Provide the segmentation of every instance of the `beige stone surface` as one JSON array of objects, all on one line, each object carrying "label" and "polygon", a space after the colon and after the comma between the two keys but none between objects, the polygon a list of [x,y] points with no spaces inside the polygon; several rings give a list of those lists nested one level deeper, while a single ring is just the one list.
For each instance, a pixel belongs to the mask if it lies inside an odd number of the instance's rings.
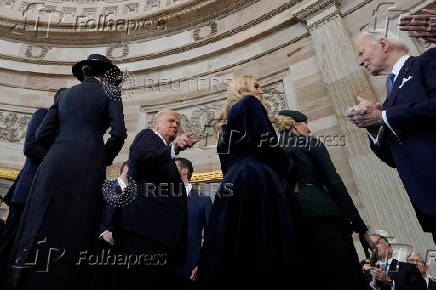
[{"label": "beige stone surface", "polygon": [[[75,8],[76,14],[114,11],[113,17],[132,19],[151,16],[157,19],[166,14],[167,30],[138,33],[126,36],[122,33],[96,32],[77,32],[66,26],[74,19],[71,8],[65,27],[58,27],[47,38],[31,37],[27,34],[13,35],[7,25],[14,18],[19,20],[25,0],[7,0],[8,4],[0,8],[0,114],[29,117],[38,107],[48,107],[56,90],[61,87],[69,87],[78,83],[71,75],[71,65],[91,53],[106,54],[126,71],[127,79],[123,86],[123,100],[128,139],[112,167],[108,168],[108,178],[117,176],[120,164],[128,158],[128,149],[136,134],[148,125],[153,115],[165,108],[177,110],[183,114],[183,127],[185,131],[193,131],[200,141],[194,148],[181,154],[193,161],[196,173],[221,169],[215,147],[216,139],[211,133],[208,125],[220,108],[226,96],[226,84],[237,74],[250,74],[258,78],[263,88],[271,114],[286,108],[301,110],[309,116],[310,125],[315,136],[344,136],[345,146],[327,146],[335,165],[356,205],[373,230],[383,229],[398,237],[398,242],[407,243],[422,252],[436,247],[421,231],[396,173],[379,162],[369,150],[365,133],[348,123],[344,112],[358,94],[382,102],[385,98],[385,78],[372,77],[357,66],[353,46],[361,29],[383,26],[387,16],[392,18],[389,29],[395,30],[395,21],[402,11],[416,11],[424,7],[431,7],[433,0],[397,0],[394,5],[382,5],[382,0],[346,0],[340,1],[318,0],[287,1],[283,0],[195,1],[188,0],[154,1],[154,6],[148,6],[142,1],[106,1],[84,4],[79,1],[53,1],[58,8],[68,7]],[[23,140],[19,138],[25,130],[25,126],[11,126],[0,120],[0,159],[0,168],[20,169],[25,159],[22,153]],[[411,54],[416,55],[428,49],[430,45],[406,38]],[[392,216],[398,216],[398,221],[392,221]]]}]

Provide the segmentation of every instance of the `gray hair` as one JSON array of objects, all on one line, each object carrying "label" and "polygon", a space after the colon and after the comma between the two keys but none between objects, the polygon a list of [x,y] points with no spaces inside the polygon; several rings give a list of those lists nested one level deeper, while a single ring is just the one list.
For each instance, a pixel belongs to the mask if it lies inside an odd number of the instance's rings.
[{"label": "gray hair", "polygon": [[155,128],[155,124],[163,118],[166,114],[171,113],[176,114],[181,121],[182,117],[181,114],[175,111],[166,109],[160,111],[153,117],[152,124],[153,128]]},{"label": "gray hair", "polygon": [[407,54],[409,51],[409,49],[403,39],[397,35],[387,30],[381,29],[377,29],[375,30],[365,31],[361,32],[359,39],[360,37],[366,36],[375,43],[379,41],[380,39],[385,38],[391,43],[395,46],[402,50],[404,50]]}]

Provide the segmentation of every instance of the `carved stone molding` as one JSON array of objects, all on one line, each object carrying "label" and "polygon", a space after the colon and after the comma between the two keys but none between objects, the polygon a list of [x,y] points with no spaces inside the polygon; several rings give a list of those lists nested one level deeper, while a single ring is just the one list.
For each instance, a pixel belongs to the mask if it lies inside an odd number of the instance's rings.
[{"label": "carved stone molding", "polygon": [[300,10],[295,13],[297,18],[306,22],[309,28],[309,29],[324,22],[325,21],[340,14],[339,7],[341,3],[341,0],[313,0],[309,5],[304,7]]},{"label": "carved stone molding", "polygon": [[[47,54],[49,50],[49,48],[47,47],[41,47],[37,46],[29,45],[26,50],[25,55],[30,58],[37,59],[43,59]],[[40,51],[39,52],[35,51],[35,49]]]},{"label": "carved stone molding", "polygon": [[31,116],[30,114],[25,114],[21,113],[4,111],[0,111],[0,141],[12,142],[13,143],[18,143],[23,141],[25,137],[27,125],[30,120]]},{"label": "carved stone molding", "polygon": [[[193,33],[193,37],[194,41],[198,41],[215,35],[217,32],[217,28],[218,26],[216,22],[215,21],[211,21],[211,22],[202,27],[197,27],[199,28],[194,29]],[[202,29],[206,28],[204,27],[208,27],[210,31],[209,31],[208,35],[201,35]]]}]

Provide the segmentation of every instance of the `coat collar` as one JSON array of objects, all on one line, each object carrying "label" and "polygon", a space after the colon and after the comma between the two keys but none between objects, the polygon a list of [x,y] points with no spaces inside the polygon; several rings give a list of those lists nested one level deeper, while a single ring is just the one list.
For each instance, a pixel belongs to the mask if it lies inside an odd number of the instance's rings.
[{"label": "coat collar", "polygon": [[93,77],[87,77],[82,81],[85,82],[95,82],[100,83],[100,82],[97,78]]}]

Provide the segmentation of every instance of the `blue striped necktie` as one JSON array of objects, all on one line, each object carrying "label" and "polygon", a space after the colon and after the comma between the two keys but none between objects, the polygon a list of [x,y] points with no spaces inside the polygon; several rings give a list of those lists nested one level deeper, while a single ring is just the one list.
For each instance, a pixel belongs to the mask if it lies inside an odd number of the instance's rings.
[{"label": "blue striped necktie", "polygon": [[387,96],[388,98],[391,93],[393,88],[393,87],[395,75],[396,74],[390,73],[387,78],[386,83],[387,92]]}]

